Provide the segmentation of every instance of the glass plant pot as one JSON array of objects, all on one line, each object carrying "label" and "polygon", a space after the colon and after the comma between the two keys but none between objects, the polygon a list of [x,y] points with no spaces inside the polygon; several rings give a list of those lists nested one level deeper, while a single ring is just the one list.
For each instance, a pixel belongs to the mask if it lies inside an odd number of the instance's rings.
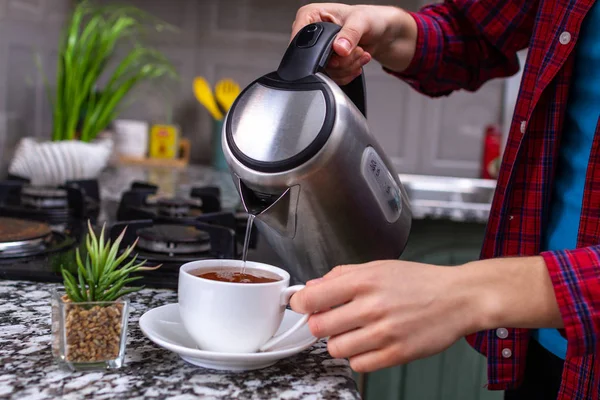
[{"label": "glass plant pot", "polygon": [[52,295],[52,352],[54,358],[61,368],[72,370],[91,370],[120,368],[124,362],[129,310],[129,300],[119,300],[111,302],[96,302],[74,303],[69,300],[63,291],[54,289]]}]

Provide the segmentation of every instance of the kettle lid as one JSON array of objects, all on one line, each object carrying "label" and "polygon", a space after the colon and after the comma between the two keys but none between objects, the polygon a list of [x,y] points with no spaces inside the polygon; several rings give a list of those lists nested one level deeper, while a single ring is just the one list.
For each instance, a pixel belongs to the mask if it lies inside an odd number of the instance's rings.
[{"label": "kettle lid", "polygon": [[[277,70],[256,80],[243,90],[234,103],[227,117],[224,131],[226,143],[233,156],[243,164],[251,169],[263,172],[280,172],[292,169],[304,163],[314,156],[328,140],[334,125],[336,107],[334,94],[330,86],[336,86],[333,82],[321,74],[332,52],[333,39],[342,27],[332,23],[321,22],[307,25],[299,31],[288,47]],[[364,78],[362,73],[350,83],[341,87],[343,93],[349,97],[362,114],[366,116]]]},{"label": "kettle lid", "polygon": [[258,79],[241,93],[227,117],[226,128],[227,142],[234,156],[247,166],[258,171],[269,172],[279,172],[295,168],[314,156],[328,139],[333,128],[335,108],[331,91],[324,82],[315,77],[310,77],[301,82],[289,83],[276,78],[273,73]]}]

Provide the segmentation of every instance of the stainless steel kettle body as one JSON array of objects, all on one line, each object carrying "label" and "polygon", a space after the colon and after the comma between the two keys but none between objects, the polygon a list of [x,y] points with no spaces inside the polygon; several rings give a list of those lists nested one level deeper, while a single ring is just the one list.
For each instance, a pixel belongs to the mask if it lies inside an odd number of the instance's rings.
[{"label": "stainless steel kettle body", "polygon": [[291,43],[277,71],[257,79],[242,92],[225,118],[221,145],[246,211],[255,215],[258,229],[282,259],[284,268],[301,282],[321,276],[337,265],[361,263],[381,259],[398,259],[407,243],[412,217],[406,192],[385,153],[369,132],[365,116],[364,79],[362,75],[347,86],[341,88],[321,71],[331,52],[331,44],[340,27],[329,23],[316,23],[303,28]]}]

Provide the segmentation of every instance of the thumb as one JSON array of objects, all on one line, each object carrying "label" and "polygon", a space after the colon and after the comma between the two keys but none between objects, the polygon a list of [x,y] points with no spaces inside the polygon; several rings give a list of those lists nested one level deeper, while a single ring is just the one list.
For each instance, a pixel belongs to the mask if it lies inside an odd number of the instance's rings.
[{"label": "thumb", "polygon": [[346,20],[342,28],[338,34],[333,45],[334,51],[339,55],[343,57],[350,55],[352,52],[358,45],[367,28],[367,24],[364,18],[361,18],[359,14],[355,13],[351,13]]}]

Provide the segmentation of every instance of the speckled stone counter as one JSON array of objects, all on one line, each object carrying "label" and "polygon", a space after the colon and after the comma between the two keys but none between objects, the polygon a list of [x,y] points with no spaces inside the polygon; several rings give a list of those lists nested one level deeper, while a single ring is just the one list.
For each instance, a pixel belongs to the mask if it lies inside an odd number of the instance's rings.
[{"label": "speckled stone counter", "polygon": [[61,371],[54,362],[50,348],[50,291],[53,285],[18,281],[0,281],[0,399],[38,400],[53,399],[178,399],[355,399],[360,398],[347,361],[330,358],[322,341],[298,355],[282,360],[275,365],[262,370],[237,373],[208,370],[187,364],[177,355],[159,347],[143,336],[138,325],[138,318],[149,309],[176,301],[176,292],[168,290],[143,290],[132,297],[125,367],[118,370],[82,373]]}]

